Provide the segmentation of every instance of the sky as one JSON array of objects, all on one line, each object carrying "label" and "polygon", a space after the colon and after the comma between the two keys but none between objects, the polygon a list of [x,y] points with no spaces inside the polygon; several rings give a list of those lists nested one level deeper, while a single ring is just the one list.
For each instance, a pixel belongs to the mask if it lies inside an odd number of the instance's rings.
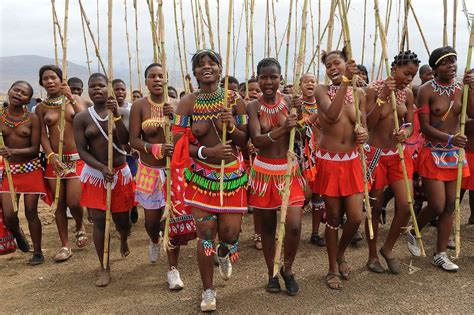
[{"label": "sky", "polygon": [[[0,0],[0,57],[31,54],[54,58],[52,8],[50,0]],[[443,0],[411,0],[413,8],[420,22],[430,50],[442,46],[443,30]],[[124,0],[113,0],[113,55],[114,69],[123,73],[128,73],[128,57],[125,33],[124,8]],[[245,14],[242,14],[244,0],[234,0],[235,36],[236,49],[231,48],[230,74],[242,81],[245,77]],[[86,67],[86,58],[78,0],[69,0],[68,60]],[[107,0],[82,0],[95,37],[99,39],[100,54],[107,63]],[[164,0],[165,42],[169,70],[177,74],[170,80],[178,85],[182,84],[173,13],[173,0]],[[139,28],[138,32],[140,65],[143,70],[153,59],[150,17],[146,0],[137,0]],[[353,54],[359,64],[362,60],[364,8],[364,0],[351,0],[348,16]],[[254,23],[254,54],[255,66],[264,55],[266,0],[255,0]],[[467,19],[463,11],[462,0],[458,0],[456,46],[459,56],[459,74],[465,66],[469,35]],[[370,73],[372,64],[374,33],[374,19],[373,0],[367,0],[366,28],[364,62]],[[186,43],[186,54],[189,70],[191,55],[196,51],[191,10],[191,0],[182,0],[184,16]],[[278,47],[286,30],[290,0],[273,0],[275,6],[276,32]],[[428,57],[411,11],[408,22],[410,49],[418,54],[423,63],[427,63]],[[308,15],[308,27],[306,59],[306,68],[313,54],[312,27],[315,35],[315,45],[318,44],[318,0],[310,0],[313,16],[313,25]],[[397,53],[398,31],[397,15],[399,1],[393,0],[391,18],[387,37],[388,41],[389,61]],[[132,55],[132,63],[133,81],[135,85],[137,80],[133,0],[126,0],[128,7],[128,25]],[[220,32],[221,48],[224,53],[227,28],[228,0],[220,0]],[[215,45],[217,50],[217,0],[209,0],[209,5]],[[321,0],[321,31],[326,24],[329,16],[330,0]],[[452,44],[453,0],[448,0],[448,43]],[[294,19],[291,28],[291,40],[289,52],[290,73],[292,73],[295,47]],[[96,71],[98,66],[91,40],[87,33],[87,39],[92,70]],[[65,0],[56,0],[56,8],[60,23],[63,29],[64,6]],[[275,58],[273,16],[270,10],[270,36],[271,54]],[[336,12],[333,48],[335,47],[341,31],[339,18]],[[298,31],[301,27],[301,11],[304,0],[293,0],[297,3]],[[284,66],[286,43],[284,41],[278,57],[280,63]],[[388,0],[379,0],[381,14],[384,19]],[[469,13],[474,13],[474,1],[466,0]],[[377,43],[376,63],[378,66],[381,52],[379,39]],[[97,2],[99,6],[99,36],[97,32]],[[204,26],[207,46],[210,46],[207,26]],[[324,50],[327,46],[327,38],[320,43]],[[200,0],[204,17],[205,13],[204,0]],[[178,25],[180,21],[179,0],[175,0],[178,4]],[[181,28],[179,24],[179,34],[183,52]],[[235,68],[233,63],[234,55],[233,50],[237,54]],[[403,8],[401,9],[400,26],[403,22]],[[239,27],[242,16],[242,24],[239,36]],[[61,60],[63,54],[60,48],[59,55]],[[271,10],[272,0],[268,0]]]}]

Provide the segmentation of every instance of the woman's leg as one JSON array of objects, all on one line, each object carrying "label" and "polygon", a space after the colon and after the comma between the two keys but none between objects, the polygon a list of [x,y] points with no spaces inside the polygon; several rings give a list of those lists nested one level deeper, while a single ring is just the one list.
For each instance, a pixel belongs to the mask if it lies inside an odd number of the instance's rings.
[{"label": "woman's leg", "polygon": [[[61,247],[70,248],[69,244],[68,235],[68,221],[66,213],[67,207],[66,201],[65,180],[61,180],[59,197],[57,207],[55,210],[55,219],[61,243]],[[53,196],[55,196],[56,186],[56,179],[48,179],[48,185],[52,192]]]},{"label": "woman's leg", "polygon": [[105,219],[106,215],[105,211],[97,209],[88,209],[92,215],[93,221],[93,238],[94,244],[99,260],[101,267],[100,275],[96,281],[96,286],[102,287],[107,286],[110,282],[110,264],[108,264],[105,267],[103,263],[104,249],[105,223]]},{"label": "woman's leg", "polygon": [[343,232],[340,239],[337,251],[337,259],[343,259],[348,245],[349,245],[354,235],[357,231],[362,221],[362,206],[363,198],[362,194],[356,194],[344,198],[344,207],[345,205],[347,219],[343,227]]},{"label": "woman's leg", "polygon": [[213,254],[215,251],[214,241],[217,233],[217,215],[197,208],[193,208],[194,217],[196,221],[196,228],[197,236],[199,239],[197,246],[197,259],[204,291],[208,289],[213,289],[213,277],[214,269]]},{"label": "woman's leg", "polygon": [[262,234],[263,252],[265,260],[267,267],[269,278],[273,278],[273,269],[275,250],[275,239],[277,216],[277,210],[272,210],[256,209],[253,211],[258,211],[261,213],[262,223]]},{"label": "woman's leg", "polygon": [[25,194],[24,197],[25,211],[25,215],[28,222],[28,225],[32,240],[33,244],[34,254],[41,254],[42,252],[41,246],[42,236],[42,226],[38,214],[38,204],[39,194]]},{"label": "woman's leg", "polygon": [[337,264],[338,238],[338,232],[342,216],[341,210],[342,202],[341,198],[333,197],[323,196],[324,201],[326,206],[327,220],[325,232],[326,244],[328,254],[329,266],[329,273],[333,274],[337,273]]},{"label": "woman's leg", "polygon": [[79,178],[72,178],[70,179],[64,180],[66,187],[66,195],[67,205],[70,210],[75,222],[75,231],[85,231],[83,224],[83,220],[84,212],[83,207],[80,206],[81,188],[81,184]]},{"label": "woman's leg", "polygon": [[382,209],[384,196],[384,189],[379,189],[377,190],[373,189],[370,193],[370,197],[374,198],[373,202],[371,202],[372,209],[372,222],[371,220],[373,231],[373,239],[370,239],[368,224],[368,220],[365,220],[365,226],[366,238],[368,243],[369,255],[369,264],[376,263],[379,261],[377,250],[377,244],[379,227],[380,217]]},{"label": "woman's leg", "polygon": [[288,275],[292,275],[292,266],[297,253],[299,242],[300,242],[301,232],[302,208],[298,206],[294,206],[292,207],[288,207],[285,228],[284,251],[284,273]]},{"label": "woman's leg", "polygon": [[445,193],[446,199],[442,213],[439,215],[438,226],[437,253],[446,252],[447,248],[448,241],[452,231],[453,215],[455,206],[456,186],[456,181],[451,181],[449,182],[444,182],[445,186]]},{"label": "woman's leg", "polygon": [[115,225],[120,235],[120,240],[121,244],[120,249],[121,256],[124,258],[128,256],[130,252],[128,244],[128,236],[130,232],[131,227],[131,223],[129,217],[130,215],[128,210],[127,212],[113,213],[112,214],[112,218]]}]

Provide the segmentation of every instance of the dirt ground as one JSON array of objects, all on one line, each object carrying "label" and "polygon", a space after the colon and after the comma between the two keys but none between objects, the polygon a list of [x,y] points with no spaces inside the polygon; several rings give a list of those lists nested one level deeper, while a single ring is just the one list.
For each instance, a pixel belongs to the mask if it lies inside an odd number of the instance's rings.
[{"label": "dirt ground", "polygon": [[[351,247],[346,256],[354,268],[350,281],[344,283],[343,291],[332,291],[325,286],[324,279],[328,266],[325,248],[316,247],[308,242],[311,231],[311,217],[309,213],[304,216],[302,239],[295,263],[294,271],[300,286],[300,294],[290,298],[286,293],[270,294],[265,292],[266,270],[262,252],[255,250],[251,238],[253,232],[252,217],[248,216],[244,218],[240,249],[240,259],[235,265],[231,280],[227,282],[221,279],[216,269],[215,276],[218,313],[365,313],[369,312],[400,313],[472,313],[474,306],[474,226],[467,226],[468,206],[466,199],[463,203],[462,230],[462,257],[456,261],[460,266],[459,273],[451,274],[431,266],[431,257],[436,237],[436,228],[428,227],[422,232],[428,258],[413,258],[408,251],[404,237],[397,243],[396,254],[403,264],[402,274],[395,276],[387,273],[380,275],[368,272],[365,267],[367,252],[365,239],[358,247]],[[195,242],[182,249],[179,269],[186,288],[179,292],[170,292],[165,282],[167,265],[165,255],[161,255],[159,262],[153,265],[148,262],[147,248],[148,242],[144,226],[142,211],[138,223],[134,225],[130,241],[131,255],[125,260],[120,258],[118,240],[115,233],[111,246],[112,283],[106,288],[97,288],[94,284],[98,269],[98,260],[92,244],[81,250],[73,249],[73,256],[69,261],[59,264],[53,262],[52,257],[60,245],[54,222],[48,209],[42,204],[40,212],[43,225],[43,247],[45,251],[45,264],[33,268],[25,264],[31,255],[19,252],[5,256],[0,256],[1,304],[0,313],[122,313],[126,312],[191,314],[199,312],[201,285],[196,259]],[[422,270],[409,274],[409,263]],[[26,222],[22,213],[21,218],[23,229],[27,231]],[[388,225],[382,227],[382,235],[386,236]],[[90,237],[91,225],[87,223],[87,230]]]}]

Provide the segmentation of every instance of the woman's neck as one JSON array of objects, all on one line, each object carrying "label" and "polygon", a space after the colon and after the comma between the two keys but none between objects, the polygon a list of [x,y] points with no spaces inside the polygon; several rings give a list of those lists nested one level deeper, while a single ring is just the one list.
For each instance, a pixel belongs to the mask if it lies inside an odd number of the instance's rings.
[{"label": "woman's neck", "polygon": [[200,88],[201,92],[210,93],[214,92],[218,89],[219,85],[219,81],[214,82],[209,84],[200,84]]},{"label": "woman's neck", "polygon": [[304,96],[303,99],[305,101],[311,103],[315,102],[316,100],[314,95],[309,95],[311,96]]},{"label": "woman's neck", "polygon": [[276,103],[278,98],[278,92],[275,92],[274,94],[270,96],[271,95],[262,95],[262,98],[264,102],[270,105],[272,105]]},{"label": "woman's neck", "polygon": [[55,93],[50,93],[46,94],[48,95],[48,98],[56,98],[62,95],[61,94],[60,92],[53,92]]},{"label": "woman's neck", "polygon": [[96,112],[101,112],[106,109],[106,102],[96,102],[98,103],[94,103],[94,110],[96,110]]},{"label": "woman's neck", "polygon": [[24,110],[23,105],[18,105],[16,106],[8,106],[7,109],[8,114],[14,116],[21,116],[24,112]]},{"label": "woman's neck", "polygon": [[164,101],[164,95],[162,94],[150,94],[150,96],[151,100],[155,103],[163,103]]},{"label": "woman's neck", "polygon": [[452,83],[454,79],[450,78],[444,78],[444,79],[441,77],[436,77],[435,80],[443,84],[444,85],[448,85]]}]

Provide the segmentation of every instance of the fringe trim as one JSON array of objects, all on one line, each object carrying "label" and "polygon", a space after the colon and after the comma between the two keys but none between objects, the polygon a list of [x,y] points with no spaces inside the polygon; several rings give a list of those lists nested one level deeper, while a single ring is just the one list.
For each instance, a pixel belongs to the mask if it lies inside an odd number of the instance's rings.
[{"label": "fringe trim", "polygon": [[[83,183],[89,182],[92,185],[97,187],[101,186],[106,189],[106,182],[104,178],[102,173],[98,170],[92,167],[87,164],[86,163],[80,176],[80,181]],[[122,180],[121,184],[124,186],[130,184],[133,179],[130,168],[126,165],[121,168],[117,170],[115,170],[114,179],[112,183],[112,189],[114,189],[117,183],[118,179],[118,172],[121,172]]]},{"label": "fringe trim", "polygon": [[[286,175],[280,175],[266,174],[262,172],[256,171],[253,167],[249,174],[249,184],[252,194],[256,194],[260,197],[263,197],[266,193],[269,187],[270,180],[273,180],[275,188],[276,188],[282,196],[285,184],[285,179]],[[301,186],[305,187],[306,182],[299,168],[297,168],[292,171],[290,183],[290,187],[293,183],[294,178],[296,178]]]}]

